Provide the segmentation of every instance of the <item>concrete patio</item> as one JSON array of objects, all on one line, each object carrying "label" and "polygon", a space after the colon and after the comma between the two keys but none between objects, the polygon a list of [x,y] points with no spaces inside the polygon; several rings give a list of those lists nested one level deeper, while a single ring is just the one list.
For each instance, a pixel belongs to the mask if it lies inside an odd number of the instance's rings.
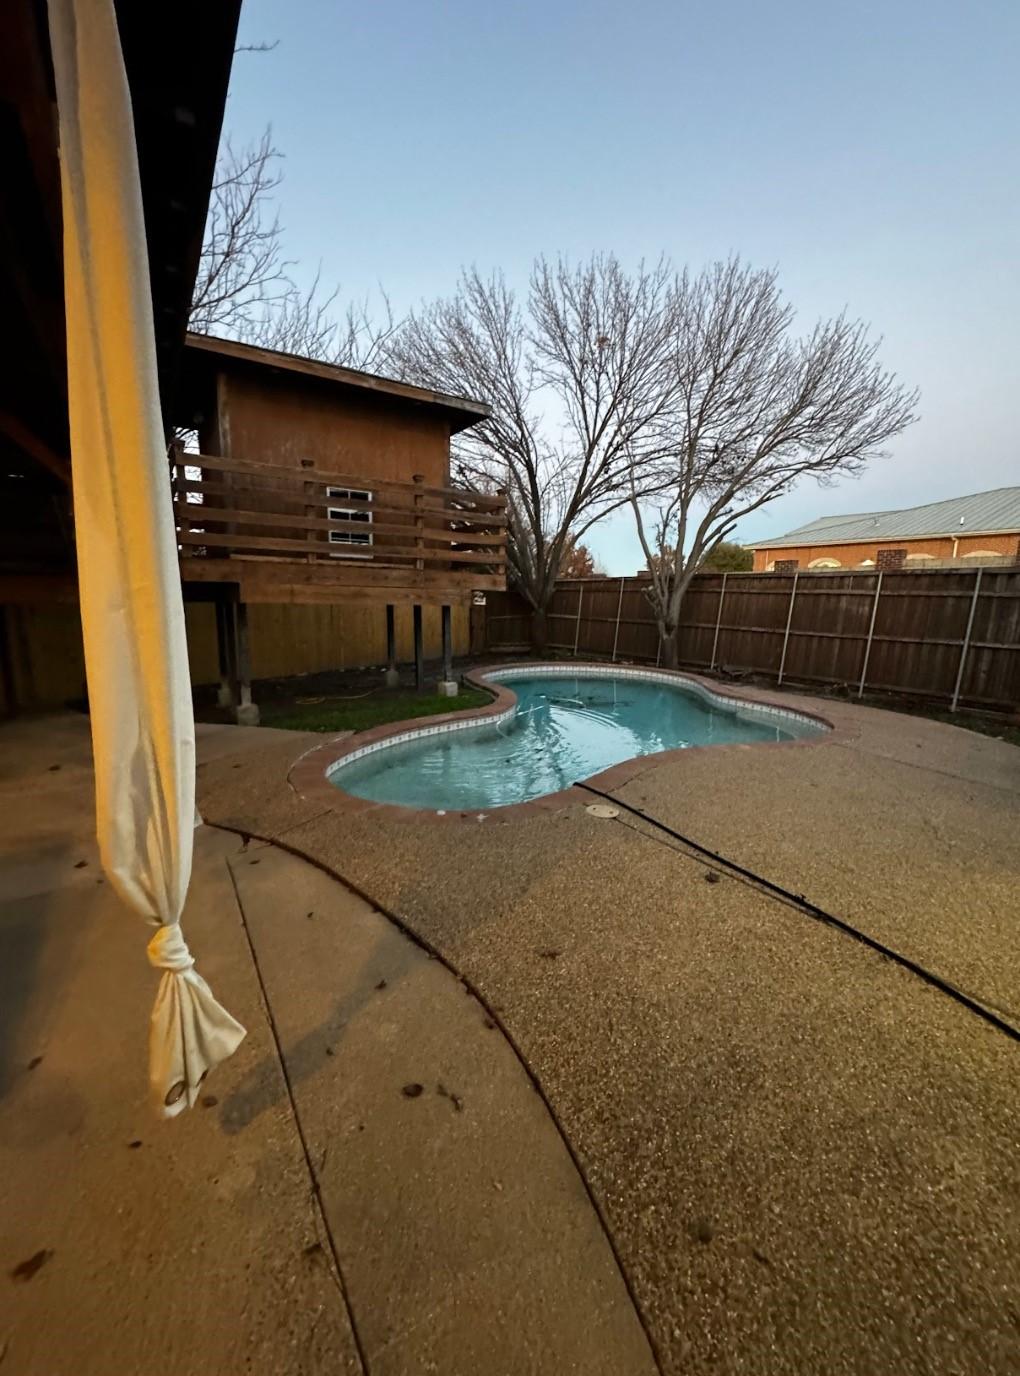
[{"label": "concrete patio", "polygon": [[[5,1375],[81,1373],[374,1372],[655,1371],[654,1362],[619,1268],[574,1162],[529,1076],[484,1009],[454,976],[369,905],[323,872],[287,854],[205,827],[197,834],[194,884],[183,922],[201,971],[250,1034],[191,1113],[168,1123],[155,1119],[145,1097],[145,1038],[156,978],[144,959],[145,926],[122,909],[101,877],[92,832],[87,722],[68,715],[0,727],[3,830],[0,878],[0,1211],[3,1245],[0,1359]],[[256,759],[278,733],[233,727],[199,728],[200,755],[232,771],[240,748]]]},{"label": "concrete patio", "polygon": [[[210,1104],[171,1124],[155,1123],[144,1104],[143,1035],[154,979],[144,962],[144,930],[106,895],[91,847],[87,731],[83,719],[61,716],[0,728],[4,812],[3,941],[0,1136],[7,1305],[0,1334],[6,1373],[107,1370],[181,1372],[234,1370],[509,1373],[972,1373],[1020,1368],[1020,1046],[896,964],[721,869],[635,817],[593,818],[582,792],[557,811],[446,824],[334,813],[288,786],[291,764],[320,737],[228,727],[201,730],[199,792],[204,818],[239,834],[203,829],[187,931],[216,994],[250,1029],[240,1053],[209,1080]],[[640,773],[619,796],[688,836],[819,904],[933,970],[1020,1027],[1020,750],[955,728],[865,708],[825,703],[842,740],[794,750],[718,747]],[[42,1251],[48,1254],[29,1280],[9,1274]]]}]

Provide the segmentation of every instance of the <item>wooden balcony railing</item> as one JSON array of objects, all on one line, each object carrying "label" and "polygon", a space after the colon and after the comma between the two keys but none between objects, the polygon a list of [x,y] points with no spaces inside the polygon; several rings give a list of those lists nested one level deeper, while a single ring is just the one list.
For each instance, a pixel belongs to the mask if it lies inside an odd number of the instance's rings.
[{"label": "wooden balcony railing", "polygon": [[431,486],[420,480],[401,482],[313,467],[295,467],[189,453],[176,448],[171,456],[174,507],[183,577],[205,577],[197,561],[316,565],[316,583],[397,584],[402,586],[500,588],[505,587],[506,505],[503,495],[465,489]]}]

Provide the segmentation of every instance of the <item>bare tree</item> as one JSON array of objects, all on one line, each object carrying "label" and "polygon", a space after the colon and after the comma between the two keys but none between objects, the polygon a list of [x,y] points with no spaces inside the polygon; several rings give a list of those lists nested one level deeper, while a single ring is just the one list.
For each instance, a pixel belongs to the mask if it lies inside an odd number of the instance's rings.
[{"label": "bare tree", "polygon": [[738,521],[786,492],[804,476],[825,484],[840,476],[856,474],[914,419],[918,394],[907,390],[877,362],[878,341],[869,340],[867,326],[844,315],[817,324],[803,339],[792,336],[793,310],[782,298],[774,271],[754,270],[734,258],[692,277],[685,272],[676,287],[671,434],[666,458],[657,462],[657,480],[631,492],[638,533],[651,575],[648,593],[656,616],[666,664],[676,664],[676,633],[682,600],[695,571],[733,531]]},{"label": "bare tree", "polygon": [[349,304],[340,318],[335,311],[340,288],[325,291],[318,271],[307,289],[302,289],[290,275],[295,263],[283,256],[283,228],[274,207],[275,193],[282,180],[280,158],[268,130],[258,142],[238,152],[228,141],[218,164],[188,327],[199,333],[223,335],[247,343],[366,370],[380,363],[396,327],[389,299],[381,289],[382,319],[375,318],[368,298]]},{"label": "bare tree", "polygon": [[238,336],[242,341],[266,348],[363,370],[385,367],[391,339],[398,327],[388,296],[380,287],[381,317],[374,314],[368,297],[349,303],[339,319],[334,313],[339,287],[324,296],[321,284],[321,273],[317,272],[309,287],[303,291],[291,282],[281,297],[269,305],[240,328]]},{"label": "bare tree", "polygon": [[546,612],[563,559],[594,522],[642,489],[642,469],[662,452],[658,430],[669,399],[671,270],[664,261],[627,275],[614,256],[604,255],[577,267],[537,260],[524,310],[500,274],[484,279],[476,269],[463,273],[457,294],[412,314],[388,350],[391,363],[403,376],[445,392],[483,398],[492,408],[491,417],[456,436],[452,454],[457,476],[468,483],[506,490],[508,503],[508,558],[511,577],[532,607],[532,640],[540,651],[547,643]]},{"label": "bare tree", "polygon": [[228,140],[217,165],[197,277],[192,296],[189,327],[199,333],[237,335],[250,327],[252,320],[283,299],[291,283],[286,271],[291,265],[283,258],[281,239],[282,231],[278,216],[271,212],[273,193],[281,183],[280,155],[273,145],[269,129],[258,142],[238,152]]},{"label": "bare tree", "polygon": [[260,41],[248,44],[241,44],[234,47],[234,55],[245,53],[262,54],[274,51],[279,47],[280,39],[270,41]]}]

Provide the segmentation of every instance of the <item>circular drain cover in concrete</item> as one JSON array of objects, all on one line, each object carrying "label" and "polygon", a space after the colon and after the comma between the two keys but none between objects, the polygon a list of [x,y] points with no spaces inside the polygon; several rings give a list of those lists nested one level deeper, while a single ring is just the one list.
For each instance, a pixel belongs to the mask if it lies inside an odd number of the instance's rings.
[{"label": "circular drain cover in concrete", "polygon": [[586,806],[586,812],[591,816],[603,819],[611,819],[619,817],[619,809],[607,804],[592,804]]}]

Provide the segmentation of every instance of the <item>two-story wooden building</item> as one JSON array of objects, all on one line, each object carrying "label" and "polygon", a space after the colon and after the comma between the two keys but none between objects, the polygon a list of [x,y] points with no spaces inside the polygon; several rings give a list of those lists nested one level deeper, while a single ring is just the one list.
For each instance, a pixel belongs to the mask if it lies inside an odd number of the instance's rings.
[{"label": "two-story wooden building", "polygon": [[452,692],[452,609],[505,585],[505,503],[502,495],[450,486],[450,437],[489,414],[485,405],[346,368],[219,339],[189,335],[174,410],[175,425],[197,437],[197,453],[178,448],[173,455],[175,504],[185,598],[216,603],[224,696],[250,717],[247,657],[247,608],[265,604],[365,606],[385,610],[388,672],[396,673],[396,607],[411,606],[417,678],[422,679],[424,606],[440,607],[445,682]]}]

